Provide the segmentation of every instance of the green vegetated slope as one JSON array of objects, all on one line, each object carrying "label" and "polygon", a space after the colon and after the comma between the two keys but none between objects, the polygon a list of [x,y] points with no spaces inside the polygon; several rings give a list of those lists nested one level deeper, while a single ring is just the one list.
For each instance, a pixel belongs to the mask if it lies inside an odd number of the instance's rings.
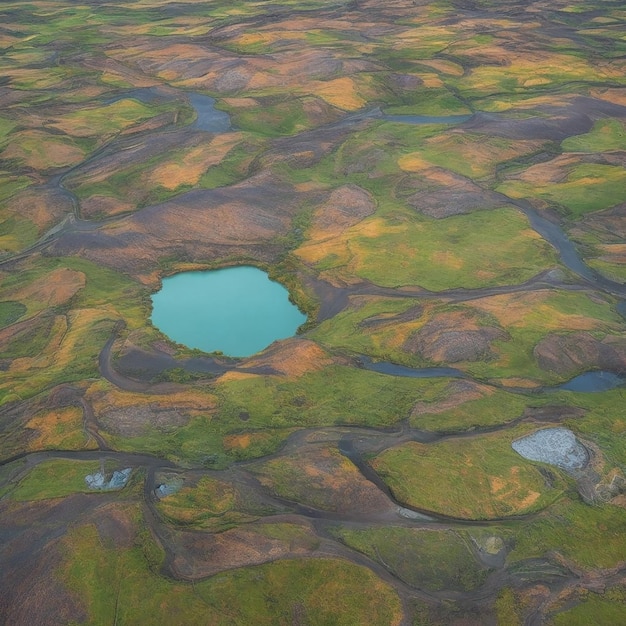
[{"label": "green vegetated slope", "polygon": [[[619,286],[603,289],[570,271],[525,215],[529,205],[565,232],[589,266],[617,284],[626,279],[624,133],[626,98],[624,15],[619,6],[600,2],[533,4],[482,1],[464,8],[437,1],[420,3],[191,2],[45,3],[3,2],[0,38],[0,462],[0,527],[10,543],[0,576],[7,593],[0,620],[17,624],[58,613],[66,623],[374,624],[478,622],[619,623],[624,621],[625,505],[624,389],[579,394],[551,388],[588,370],[626,371],[626,338]],[[198,363],[199,354],[171,342],[149,323],[151,294],[166,273],[241,264],[259,265],[287,285],[310,318],[303,335],[236,363],[218,354],[210,375]],[[523,458],[511,449],[513,439],[547,426],[568,426],[589,449],[590,467],[573,474]],[[190,93],[209,95],[231,116],[232,132],[198,131]],[[132,480],[121,491],[92,493],[84,477],[132,466]],[[368,371],[371,361],[410,368],[454,367],[435,379]],[[437,119],[415,126],[384,115],[472,116],[464,125]]]}]

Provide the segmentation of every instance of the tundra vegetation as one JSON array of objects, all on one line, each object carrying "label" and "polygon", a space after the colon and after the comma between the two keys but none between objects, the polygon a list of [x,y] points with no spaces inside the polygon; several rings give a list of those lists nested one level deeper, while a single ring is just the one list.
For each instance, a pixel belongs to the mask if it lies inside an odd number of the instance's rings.
[{"label": "tundra vegetation", "polygon": [[[397,0],[230,2],[151,0],[5,2],[0,7],[0,456],[0,622],[14,624],[486,624],[626,624],[626,243],[626,15],[618,2]],[[286,286],[308,320],[297,335],[244,360],[176,345],[150,324],[151,298],[165,275],[237,265],[255,265]],[[568,428],[587,451],[588,464],[573,470],[522,458],[510,444],[543,427]],[[196,95],[211,96],[232,127],[213,131],[194,100]],[[590,371],[618,382],[589,393],[561,385]],[[84,477],[129,469],[123,488],[92,490]]]}]

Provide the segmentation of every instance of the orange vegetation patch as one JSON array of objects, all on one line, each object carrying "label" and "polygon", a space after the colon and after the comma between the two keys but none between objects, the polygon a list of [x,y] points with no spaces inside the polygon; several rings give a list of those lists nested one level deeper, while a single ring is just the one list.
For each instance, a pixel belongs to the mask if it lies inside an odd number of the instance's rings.
[{"label": "orange vegetation patch", "polygon": [[495,476],[488,476],[491,495],[497,500],[504,502],[509,506],[521,511],[528,509],[534,505],[540,497],[540,493],[532,490],[527,491],[521,483],[519,475],[519,467],[510,467],[509,474],[506,478]]},{"label": "orange vegetation patch", "polygon": [[147,174],[147,182],[152,185],[158,185],[169,190],[173,190],[183,185],[194,185],[198,183],[201,177],[209,167],[219,164],[232,148],[240,139],[240,133],[229,133],[216,136],[210,143],[197,146],[193,148],[181,157],[180,162],[168,162],[160,164]]},{"label": "orange vegetation patch", "polygon": [[230,371],[225,373],[216,380],[220,383],[225,383],[239,381],[253,378],[257,378],[257,375],[251,373],[236,371]]},{"label": "orange vegetation patch", "polygon": [[612,89],[594,89],[590,90],[590,96],[607,101],[619,105],[626,106],[626,88],[616,88]]},{"label": "orange vegetation patch", "polygon": [[217,405],[217,398],[211,394],[192,389],[170,393],[166,395],[153,396],[125,391],[115,388],[103,390],[101,384],[97,383],[88,389],[86,396],[92,404],[97,414],[113,408],[120,409],[143,405],[149,405],[157,409],[177,408],[193,415],[193,411],[205,412],[214,410]]},{"label": "orange vegetation patch", "polygon": [[72,298],[86,283],[86,278],[84,273],[66,268],[58,268],[11,294],[10,298],[27,303],[32,302],[39,309],[50,308],[63,304]]},{"label": "orange vegetation patch", "polygon": [[245,433],[243,434],[237,434],[231,435],[224,437],[223,442],[224,449],[228,451],[235,449],[244,450],[248,448],[251,444],[252,436],[250,433]]},{"label": "orange vegetation patch", "polygon": [[50,411],[39,412],[26,423],[25,428],[34,431],[34,435],[29,440],[28,445],[30,450],[37,450],[49,448],[71,448],[78,444],[81,448],[85,447],[86,440],[82,428],[83,413],[80,407],[67,407]]},{"label": "orange vegetation patch", "polygon": [[246,97],[242,97],[238,98],[232,97],[234,98],[223,98],[221,101],[228,106],[235,108],[255,108],[259,106],[258,101],[253,98]]},{"label": "orange vegetation patch", "polygon": [[420,60],[419,63],[425,66],[430,67],[442,73],[458,77],[463,76],[464,71],[462,66],[451,61],[441,60],[436,60]]},{"label": "orange vegetation patch", "polygon": [[420,172],[431,167],[431,164],[429,163],[417,152],[404,155],[398,159],[397,163],[401,170],[408,172]]},{"label": "orange vegetation patch", "polygon": [[575,154],[560,155],[548,162],[529,167],[513,178],[527,182],[537,184],[542,186],[567,182],[568,175],[570,174],[570,168],[580,163],[580,157]]},{"label": "orange vegetation patch", "polygon": [[321,370],[335,361],[313,341],[297,338],[293,338],[279,342],[261,356],[248,361],[245,367],[256,367],[269,366],[281,374],[292,377],[299,377],[309,372]]},{"label": "orange vegetation patch", "polygon": [[618,264],[626,264],[626,244],[603,244],[597,246],[602,253],[598,260],[606,261]]},{"label": "orange vegetation patch", "polygon": [[343,77],[324,82],[318,81],[311,84],[308,92],[317,95],[333,106],[349,111],[357,110],[365,106],[366,102],[359,94],[354,80],[347,77]]},{"label": "orange vegetation patch", "polygon": [[324,259],[331,257],[333,261],[332,265],[337,266],[344,266],[350,261],[351,257],[345,237],[338,237],[323,241],[315,241],[303,245],[295,251],[295,254],[301,258],[305,262],[313,264],[317,263]]}]

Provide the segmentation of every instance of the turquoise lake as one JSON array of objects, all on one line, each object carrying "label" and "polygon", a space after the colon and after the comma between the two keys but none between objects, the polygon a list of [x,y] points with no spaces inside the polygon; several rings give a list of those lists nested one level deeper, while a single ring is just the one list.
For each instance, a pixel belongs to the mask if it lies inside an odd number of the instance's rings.
[{"label": "turquoise lake", "polygon": [[153,310],[151,318],[153,324],[175,342],[207,352],[219,351],[229,356],[238,357],[250,356],[264,349],[276,340],[293,336],[300,325],[306,321],[306,317],[289,299],[288,291],[280,284],[270,280],[266,273],[252,266],[239,266],[217,270],[197,272],[185,272],[163,279],[161,290],[152,296]]}]

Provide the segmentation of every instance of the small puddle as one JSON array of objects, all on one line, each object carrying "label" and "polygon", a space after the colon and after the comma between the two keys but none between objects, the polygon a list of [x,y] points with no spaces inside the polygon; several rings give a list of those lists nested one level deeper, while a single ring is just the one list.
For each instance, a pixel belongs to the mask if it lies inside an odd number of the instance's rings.
[{"label": "small puddle", "polygon": [[607,391],[621,386],[626,383],[626,379],[623,377],[608,371],[594,371],[584,373],[563,384],[552,389],[559,390],[563,390],[576,392],[589,393]]}]

